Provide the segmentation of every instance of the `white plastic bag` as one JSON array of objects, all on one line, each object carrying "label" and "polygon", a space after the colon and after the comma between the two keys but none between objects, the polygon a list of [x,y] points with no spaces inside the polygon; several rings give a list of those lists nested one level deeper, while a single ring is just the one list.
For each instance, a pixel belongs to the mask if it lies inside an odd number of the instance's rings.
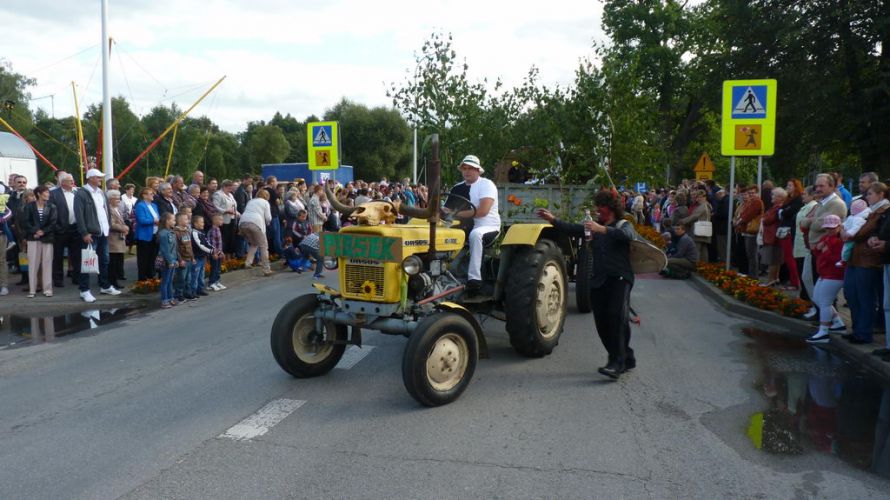
[{"label": "white plastic bag", "polygon": [[81,267],[80,272],[90,274],[99,274],[98,256],[92,244],[89,244],[87,248],[82,250]]}]

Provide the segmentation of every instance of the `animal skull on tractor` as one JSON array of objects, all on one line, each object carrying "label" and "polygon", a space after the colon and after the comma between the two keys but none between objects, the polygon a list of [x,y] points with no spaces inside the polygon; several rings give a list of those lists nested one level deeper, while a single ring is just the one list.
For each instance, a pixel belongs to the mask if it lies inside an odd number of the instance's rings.
[{"label": "animal skull on tractor", "polygon": [[398,213],[398,202],[375,201],[359,204],[348,218],[355,220],[358,225],[367,226],[376,226],[382,223],[387,224],[394,224]]}]

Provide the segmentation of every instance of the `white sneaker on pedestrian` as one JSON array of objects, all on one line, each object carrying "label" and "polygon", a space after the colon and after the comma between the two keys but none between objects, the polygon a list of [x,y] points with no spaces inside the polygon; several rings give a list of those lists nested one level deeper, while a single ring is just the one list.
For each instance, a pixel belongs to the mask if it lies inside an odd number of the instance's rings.
[{"label": "white sneaker on pedestrian", "polygon": [[806,339],[806,343],[815,344],[830,343],[830,339],[829,332],[820,330],[816,333],[810,337]]},{"label": "white sneaker on pedestrian", "polygon": [[113,295],[113,296],[122,294],[121,293],[121,291],[116,289],[112,286],[108,286],[110,287],[100,289],[100,293],[104,294]]},{"label": "white sneaker on pedestrian", "polygon": [[834,332],[841,331],[846,331],[846,326],[843,321],[839,316],[835,316],[832,321],[831,326],[830,324],[829,330]]},{"label": "white sneaker on pedestrian", "polygon": [[219,283],[217,282],[216,282],[211,285],[211,286],[214,291],[221,291],[222,289]]},{"label": "white sneaker on pedestrian", "polygon": [[217,282],[217,286],[220,291],[223,290],[227,289],[227,287],[226,286],[219,282]]},{"label": "white sneaker on pedestrian", "polygon": [[817,313],[817,309],[814,307],[812,307],[803,315],[804,319],[810,320],[814,319]]},{"label": "white sneaker on pedestrian", "polygon": [[7,246],[6,251],[8,251],[15,247],[16,247],[16,242],[12,241],[13,242],[9,242]]},{"label": "white sneaker on pedestrian", "polygon": [[9,294],[9,291],[7,287],[3,287],[1,288],[0,289],[0,296],[5,296]]},{"label": "white sneaker on pedestrian", "polygon": [[80,296],[85,302],[90,303],[95,302],[96,300],[89,290],[80,293]]}]

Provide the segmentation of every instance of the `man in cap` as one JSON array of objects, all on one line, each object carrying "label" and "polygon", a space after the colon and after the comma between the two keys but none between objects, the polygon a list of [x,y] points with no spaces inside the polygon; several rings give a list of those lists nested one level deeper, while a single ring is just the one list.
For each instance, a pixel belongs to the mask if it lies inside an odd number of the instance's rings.
[{"label": "man in cap", "polygon": [[[100,293],[118,296],[121,292],[112,286],[108,277],[108,266],[109,262],[108,239],[111,223],[110,208],[105,193],[101,188],[101,182],[104,175],[99,169],[91,168],[86,175],[86,185],[75,192],[74,208],[77,230],[82,240],[82,249],[92,246],[98,257]],[[86,302],[90,303],[96,300],[90,291],[89,282],[89,273],[81,273],[79,279],[80,296]]]},{"label": "man in cap", "polygon": [[[470,251],[467,288],[468,292],[475,293],[481,288],[481,264],[483,249],[483,238],[490,234],[489,239],[495,237],[500,230],[501,221],[498,209],[498,189],[492,181],[481,176],[485,172],[477,156],[467,155],[459,166],[464,181],[458,184],[453,191],[458,192],[462,186],[469,186],[469,200],[476,208],[475,215],[470,207],[461,210],[455,215],[460,218],[466,218],[473,217],[473,228],[469,234],[468,240]],[[448,207],[442,209],[451,212]]]}]

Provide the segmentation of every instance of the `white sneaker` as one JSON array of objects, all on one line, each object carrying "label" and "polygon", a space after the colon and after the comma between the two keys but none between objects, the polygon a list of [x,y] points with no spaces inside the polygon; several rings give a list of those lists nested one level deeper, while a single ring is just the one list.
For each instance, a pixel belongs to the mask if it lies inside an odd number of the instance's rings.
[{"label": "white sneaker", "polygon": [[121,293],[121,291],[116,289],[112,286],[108,286],[110,287],[100,289],[100,293],[104,294],[113,295],[113,296],[122,294]]},{"label": "white sneaker", "polygon": [[806,338],[806,342],[811,344],[815,344],[830,343],[830,337],[828,331],[819,331],[807,339]]},{"label": "white sneaker", "polygon": [[804,319],[810,320],[814,318],[816,318],[815,317],[817,313],[817,309],[814,307],[812,307],[803,315]]},{"label": "white sneaker", "polygon": [[830,331],[846,331],[846,326],[843,321],[839,316],[835,316],[833,319],[831,324],[829,328]]},{"label": "white sneaker", "polygon": [[9,294],[9,291],[7,287],[3,287],[1,288],[0,289],[0,296],[5,296]]},{"label": "white sneaker", "polygon": [[222,289],[220,286],[220,285],[217,281],[210,286],[211,287],[213,291],[221,291]]},{"label": "white sneaker", "polygon": [[89,290],[80,293],[80,296],[85,302],[90,303],[95,302],[96,300]]},{"label": "white sneaker", "polygon": [[12,241],[14,242],[9,242],[7,246],[6,251],[8,251],[15,247],[16,247],[16,242]]},{"label": "white sneaker", "polygon": [[227,289],[227,287],[226,286],[219,282],[217,282],[217,286],[220,291],[223,290]]}]

